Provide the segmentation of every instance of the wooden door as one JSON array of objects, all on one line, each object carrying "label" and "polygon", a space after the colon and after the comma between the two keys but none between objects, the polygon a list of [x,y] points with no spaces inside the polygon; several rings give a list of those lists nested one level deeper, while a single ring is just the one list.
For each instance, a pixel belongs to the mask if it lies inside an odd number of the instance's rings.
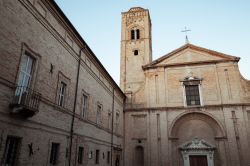
[{"label": "wooden door", "polygon": [[189,155],[190,166],[208,166],[207,156],[195,155],[191,155],[190,157]]},{"label": "wooden door", "polygon": [[137,148],[136,146],[135,153],[135,161],[134,166],[144,166],[144,151],[143,147],[139,146]]}]

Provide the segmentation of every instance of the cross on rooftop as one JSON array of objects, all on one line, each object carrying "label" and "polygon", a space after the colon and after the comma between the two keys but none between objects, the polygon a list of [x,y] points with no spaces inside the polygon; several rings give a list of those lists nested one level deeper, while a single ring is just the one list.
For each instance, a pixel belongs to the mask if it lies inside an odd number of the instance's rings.
[{"label": "cross on rooftop", "polygon": [[185,30],[180,31],[185,33],[185,36],[186,44],[189,43],[188,37],[187,33],[192,30],[186,28],[188,27],[185,27],[184,29]]}]

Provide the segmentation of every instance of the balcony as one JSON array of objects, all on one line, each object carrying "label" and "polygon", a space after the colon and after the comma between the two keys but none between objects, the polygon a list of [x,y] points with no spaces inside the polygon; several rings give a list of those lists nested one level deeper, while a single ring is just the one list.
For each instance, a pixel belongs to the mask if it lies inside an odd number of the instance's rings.
[{"label": "balcony", "polygon": [[14,95],[13,100],[10,104],[11,112],[12,114],[19,115],[26,118],[34,116],[39,110],[38,110],[41,98],[41,94],[27,87],[21,86],[17,86],[15,90],[15,94]]}]

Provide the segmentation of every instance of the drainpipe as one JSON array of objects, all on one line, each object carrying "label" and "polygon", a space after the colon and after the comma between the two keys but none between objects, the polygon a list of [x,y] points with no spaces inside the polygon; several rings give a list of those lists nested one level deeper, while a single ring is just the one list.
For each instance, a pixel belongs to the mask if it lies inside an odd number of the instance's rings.
[{"label": "drainpipe", "polygon": [[71,166],[72,150],[72,144],[73,140],[74,128],[75,114],[76,110],[77,96],[79,80],[80,68],[81,56],[81,52],[83,49],[82,47],[79,52],[79,58],[78,62],[77,77],[76,81],[75,94],[74,98],[73,113],[71,123],[70,135],[69,154],[69,166]]},{"label": "drainpipe", "polygon": [[114,130],[113,132],[114,128],[113,129],[114,125],[113,127],[114,121],[114,87],[113,90],[112,95],[113,93],[112,100],[112,119],[111,134],[111,166],[113,166],[113,140]]}]

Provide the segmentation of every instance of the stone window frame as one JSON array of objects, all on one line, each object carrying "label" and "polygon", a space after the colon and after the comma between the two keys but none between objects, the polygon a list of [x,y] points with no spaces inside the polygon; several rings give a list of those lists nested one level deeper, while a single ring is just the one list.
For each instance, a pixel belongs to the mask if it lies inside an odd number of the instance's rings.
[{"label": "stone window frame", "polygon": [[[82,90],[81,97],[81,101],[80,114],[81,118],[86,119],[87,119],[89,110],[90,108],[90,94],[88,93],[84,90]],[[85,107],[87,107],[85,111],[84,116],[83,113],[84,111],[83,110],[84,106],[83,99],[85,95],[87,98],[87,106]]]},{"label": "stone window frame", "polygon": [[21,49],[21,53],[19,61],[18,68],[16,75],[16,79],[15,80],[16,86],[18,86],[18,83],[21,70],[21,62],[25,55],[27,55],[33,58],[34,60],[32,67],[31,78],[30,83],[29,81],[29,86],[27,86],[31,89],[34,89],[37,81],[37,77],[40,64],[41,55],[37,53],[29,47],[26,43],[22,43]]},{"label": "stone window frame", "polygon": [[[183,103],[185,107],[197,107],[204,106],[202,92],[202,80],[204,79],[200,78],[191,76],[188,76],[183,79],[179,81],[182,82],[183,96]],[[200,101],[200,105],[187,105],[186,94],[186,84],[189,83],[194,85],[198,85],[199,95]]]},{"label": "stone window frame", "polygon": [[[69,95],[69,89],[70,83],[70,79],[64,75],[60,70],[58,73],[58,80],[57,85],[56,98],[55,102],[58,106],[63,108],[67,108],[68,104],[67,100]],[[59,105],[59,99],[60,87],[62,86],[60,86],[62,82],[65,84],[66,84],[66,88],[64,98],[64,102],[62,106]]]},{"label": "stone window frame", "polygon": [[96,123],[97,125],[101,125],[102,123],[102,116],[103,106],[98,100],[97,104],[96,113]]},{"label": "stone window frame", "polygon": [[[120,111],[118,110],[116,110],[115,117],[115,132],[118,133],[119,126],[120,122],[119,124],[120,120]],[[119,116],[117,116],[117,115],[118,115]],[[117,118],[118,117],[118,120]]]},{"label": "stone window frame", "polygon": [[108,125],[107,126],[110,131],[112,128],[112,111],[108,110],[108,119],[107,117],[108,121]]}]

